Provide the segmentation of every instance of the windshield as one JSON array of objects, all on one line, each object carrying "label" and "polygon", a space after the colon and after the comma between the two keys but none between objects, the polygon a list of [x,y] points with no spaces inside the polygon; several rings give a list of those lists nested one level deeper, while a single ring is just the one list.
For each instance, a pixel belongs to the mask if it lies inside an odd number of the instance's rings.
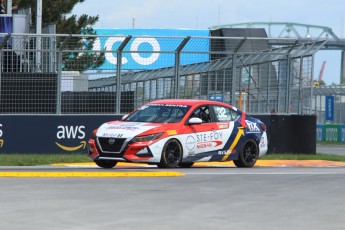
[{"label": "windshield", "polygon": [[181,121],[184,116],[190,108],[190,106],[181,105],[167,104],[148,104],[150,105],[145,105],[141,107],[136,111],[125,119],[125,121],[132,122],[147,122],[168,123],[173,123]]}]

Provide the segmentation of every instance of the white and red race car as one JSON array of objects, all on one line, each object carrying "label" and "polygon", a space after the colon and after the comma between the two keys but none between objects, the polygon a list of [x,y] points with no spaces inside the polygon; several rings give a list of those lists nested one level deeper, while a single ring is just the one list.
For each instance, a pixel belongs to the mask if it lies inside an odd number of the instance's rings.
[{"label": "white and red race car", "polygon": [[154,164],[161,168],[190,167],[196,162],[205,161],[228,161],[232,160],[237,167],[252,167],[260,156],[266,154],[268,147],[268,143],[265,124],[230,105],[214,101],[200,100],[177,100],[160,100],[151,102],[140,107],[120,121],[113,121],[105,123],[96,129],[88,142],[89,148],[88,156],[99,166],[105,168],[112,168],[120,161]]}]

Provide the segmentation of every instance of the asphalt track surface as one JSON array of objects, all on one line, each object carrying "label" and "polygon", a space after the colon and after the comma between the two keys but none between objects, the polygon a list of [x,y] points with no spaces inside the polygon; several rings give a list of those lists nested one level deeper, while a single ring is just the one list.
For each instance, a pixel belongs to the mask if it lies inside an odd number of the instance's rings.
[{"label": "asphalt track surface", "polygon": [[319,143],[316,147],[316,152],[319,153],[327,154],[338,155],[345,155],[345,145],[323,145],[325,144],[319,145]]},{"label": "asphalt track surface", "polygon": [[114,168],[107,170],[99,168],[92,164],[81,164],[29,167],[0,167],[0,229],[158,229],[228,229],[345,229],[345,164],[323,161],[284,161],[259,161],[256,167],[248,169],[239,169],[228,163],[216,164],[197,164],[194,168],[184,169],[180,168],[165,170],[152,166],[133,164],[120,164]]}]

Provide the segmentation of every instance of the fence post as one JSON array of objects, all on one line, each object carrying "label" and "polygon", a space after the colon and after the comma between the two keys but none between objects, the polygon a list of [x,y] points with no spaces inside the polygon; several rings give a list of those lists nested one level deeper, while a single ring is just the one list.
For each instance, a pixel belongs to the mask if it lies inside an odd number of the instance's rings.
[{"label": "fence post", "polygon": [[302,109],[303,93],[303,75],[302,77],[303,69],[303,55],[300,59],[299,80],[299,88],[298,95],[299,93],[298,98],[298,115],[301,115],[302,113]]},{"label": "fence post", "polygon": [[56,101],[57,99],[56,106],[56,113],[57,115],[61,115],[62,111],[61,110],[61,100],[62,102],[61,96],[62,92],[61,92],[62,74],[62,58],[63,50],[68,41],[72,36],[71,34],[67,37],[65,37],[65,38],[61,44],[57,52],[57,91],[57,96]]},{"label": "fence post", "polygon": [[57,90],[56,107],[56,113],[57,115],[61,115],[61,94],[62,94],[61,90],[62,72],[62,52],[63,52],[60,48],[57,53],[57,61],[58,65],[57,70]]},{"label": "fence post", "polygon": [[121,106],[121,78],[122,56],[122,52],[125,47],[129,42],[132,37],[131,35],[128,35],[120,45],[116,51],[117,55],[117,68],[116,87],[116,114],[120,114]]},{"label": "fence post", "polygon": [[3,55],[3,48],[11,36],[11,34],[7,34],[2,40],[0,44],[0,100],[1,102],[1,97],[2,93],[1,89],[2,75],[3,71],[2,67],[3,59],[2,61]]},{"label": "fence post", "polygon": [[186,36],[180,44],[175,51],[175,84],[174,97],[175,99],[179,98],[179,87],[180,69],[180,55],[182,50],[186,44],[187,44],[191,37],[190,36]]},{"label": "fence post", "polygon": [[[309,110],[309,114],[312,114],[312,105],[314,93],[314,87],[313,83],[314,75],[314,55],[313,53],[311,60],[311,71],[310,88],[311,88],[310,95],[310,105],[311,105]],[[317,115],[316,110],[316,106],[315,108],[315,115]],[[315,101],[315,106],[316,104],[316,103]],[[316,100],[316,96],[315,99]]]},{"label": "fence post", "polygon": [[[233,54],[232,63],[232,79],[231,102],[232,105],[236,105],[236,101],[235,100],[236,94],[235,90],[236,86],[236,72],[237,64],[236,66],[237,58],[237,53],[235,53]],[[241,93],[240,91],[242,90],[241,87],[241,80],[239,77],[239,83],[238,81],[239,88],[239,93]],[[237,106],[239,106],[238,104]],[[244,110],[245,112],[245,109]]]}]

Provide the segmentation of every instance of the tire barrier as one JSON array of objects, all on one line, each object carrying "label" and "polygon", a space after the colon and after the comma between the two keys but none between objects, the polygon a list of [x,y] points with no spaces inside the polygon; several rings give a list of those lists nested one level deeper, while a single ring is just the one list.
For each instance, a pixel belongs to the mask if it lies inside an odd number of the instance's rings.
[{"label": "tire barrier", "polygon": [[267,127],[268,139],[268,153],[277,153],[312,154],[316,154],[316,116],[312,115],[279,115],[274,114],[270,115],[252,115],[253,117],[257,117],[265,123]]}]

